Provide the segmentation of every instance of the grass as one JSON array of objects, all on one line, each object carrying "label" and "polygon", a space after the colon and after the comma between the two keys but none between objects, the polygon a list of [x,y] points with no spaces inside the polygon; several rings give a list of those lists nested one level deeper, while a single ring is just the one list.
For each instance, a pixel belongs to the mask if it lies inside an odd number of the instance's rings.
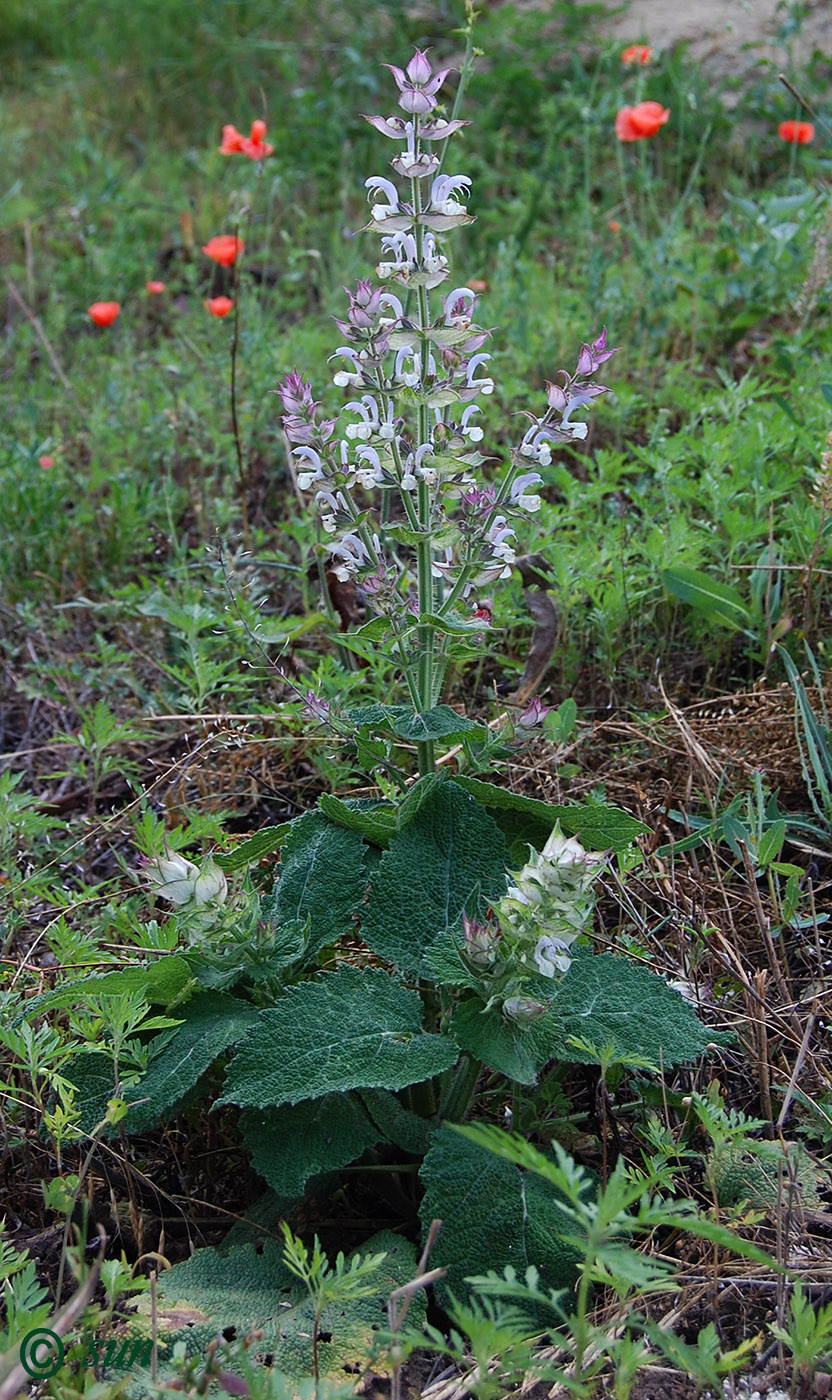
[{"label": "grass", "polygon": [[[308,808],[322,789],[355,786],[351,757],[305,725],[284,670],[329,698],[370,698],[390,688],[384,665],[345,672],[320,612],[312,533],[292,486],[273,388],[296,365],[331,402],[332,317],[375,253],[375,238],[354,235],[367,218],[361,183],[386,155],[358,113],[383,109],[388,79],[379,57],[400,61],[414,42],[458,59],[460,10],[446,0],[410,12],[392,1],[319,6],[249,0],[205,6],[7,0],[0,15],[0,297],[7,331],[0,345],[0,664],[4,680],[0,812],[2,976],[17,990],[119,959],[125,947],[165,947],[165,925],[148,924],[134,875],[136,851],[210,844]],[[776,140],[776,122],[796,114],[771,65],[748,69],[729,109],[707,75],[673,52],[647,73],[622,72],[618,50],[599,38],[597,7],[493,8],[477,24],[481,57],[466,97],[467,130],[455,158],[473,179],[476,222],[459,241],[455,280],[483,279],[483,323],[497,327],[489,451],[504,452],[515,415],[605,322],[618,354],[586,444],[557,454],[521,548],[542,558],[558,620],[543,698],[577,698],[580,716],[575,752],[537,751],[517,765],[513,782],[551,799],[605,792],[658,828],[671,810],[670,836],[750,789],[755,767],[785,815],[814,817],[791,726],[791,696],[774,640],[805,670],[808,643],[823,674],[830,661],[832,511],[828,143],[792,151]],[[815,956],[792,925],[780,930],[787,982],[779,987],[747,872],[712,830],[708,856],[646,856],[624,913],[610,891],[605,936],[673,974],[722,991],[750,1059],[727,1066],[733,1106],[771,1109],[771,1084],[788,1084],[801,1045],[786,994],[805,1011]],[[495,597],[496,640],[466,683],[455,682],[449,698],[488,715],[522,675],[532,627],[518,574]],[[246,549],[228,392],[232,322],[209,318],[202,303],[231,284],[198,250],[240,223],[250,246],[243,276],[238,407],[250,538]],[[750,618],[735,632],[669,594],[662,571],[690,567],[738,591]],[[12,1105],[13,1209],[38,1224],[42,1144]],[[264,114],[277,152],[260,177],[217,153],[221,126]],[[660,139],[623,149],[611,137],[615,111],[642,91],[673,109]],[[797,1126],[817,1152],[828,1150],[828,1066],[809,1035],[810,1074]],[[828,836],[814,834],[786,852],[816,884],[828,878]],[[734,693],[754,714],[717,734],[702,702]],[[830,60],[817,54],[809,71],[789,75],[823,112]],[[558,1123],[586,1112],[587,1087],[559,1082],[552,1091]],[[115,298],[124,309],[110,330],[93,328],[86,306]],[[244,1211],[246,1195],[224,1177],[212,1199]],[[813,910],[802,904],[822,966],[825,955]],[[761,1001],[770,1022],[768,1043],[755,1029]],[[145,294],[149,278],[165,280],[162,299]],[[6,1087],[13,1106],[16,1068],[11,1055]]]}]

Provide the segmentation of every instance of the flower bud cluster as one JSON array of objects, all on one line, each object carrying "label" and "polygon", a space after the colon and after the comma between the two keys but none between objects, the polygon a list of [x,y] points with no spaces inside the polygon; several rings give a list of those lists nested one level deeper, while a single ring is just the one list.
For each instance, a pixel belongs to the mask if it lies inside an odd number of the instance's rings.
[{"label": "flower bud cluster", "polygon": [[576,938],[590,927],[594,908],[593,885],[603,866],[603,854],[587,852],[578,840],[565,837],[557,824],[541,852],[532,851],[529,859],[498,906],[497,912],[504,927],[514,935],[520,947],[533,948],[533,958],[540,975],[551,978],[568,971],[571,961],[570,949]]},{"label": "flower bud cluster", "polygon": [[208,905],[221,905],[225,902],[228,890],[226,876],[209,855],[200,868],[178,853],[166,851],[165,855],[147,861],[142,870],[149,881],[152,891],[173,903],[177,908],[192,905],[199,910]]}]

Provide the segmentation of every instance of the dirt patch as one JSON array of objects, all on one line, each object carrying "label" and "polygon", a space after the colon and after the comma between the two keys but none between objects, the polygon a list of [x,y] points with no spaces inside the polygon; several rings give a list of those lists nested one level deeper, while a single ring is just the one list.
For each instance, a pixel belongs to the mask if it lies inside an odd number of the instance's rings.
[{"label": "dirt patch", "polygon": [[[656,49],[668,49],[682,43],[688,44],[691,59],[722,75],[736,75],[764,60],[786,67],[791,49],[791,60],[798,64],[808,61],[817,49],[832,56],[832,8],[828,0],[812,0],[806,5],[803,19],[790,35],[790,6],[781,0],[690,0],[686,5],[677,0],[632,0],[628,7],[612,9],[603,29],[608,36],[626,42],[644,41]],[[591,0],[577,0],[577,5],[588,4]]]}]

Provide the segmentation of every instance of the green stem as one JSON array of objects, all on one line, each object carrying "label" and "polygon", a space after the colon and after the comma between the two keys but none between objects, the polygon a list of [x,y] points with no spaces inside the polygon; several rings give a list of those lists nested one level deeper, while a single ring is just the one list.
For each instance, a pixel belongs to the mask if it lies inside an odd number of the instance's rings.
[{"label": "green stem", "polygon": [[461,1058],[448,1094],[441,1108],[441,1118],[453,1121],[463,1121],[473,1099],[479,1077],[483,1067],[481,1063],[468,1054],[464,1054]]}]

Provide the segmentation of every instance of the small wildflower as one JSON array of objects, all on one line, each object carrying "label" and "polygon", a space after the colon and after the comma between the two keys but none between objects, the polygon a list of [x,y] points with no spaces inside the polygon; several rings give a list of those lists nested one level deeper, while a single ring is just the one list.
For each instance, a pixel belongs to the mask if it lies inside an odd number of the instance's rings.
[{"label": "small wildflower", "polygon": [[222,141],[219,151],[226,155],[242,154],[255,161],[262,160],[273,153],[274,147],[265,141],[268,126],[261,118],[252,122],[249,137],[244,137],[233,124],[228,124],[223,127]]},{"label": "small wildflower", "polygon": [[644,65],[652,61],[653,57],[653,51],[649,46],[637,44],[633,44],[624,49],[621,54],[621,62],[625,65]]},{"label": "small wildflower", "polygon": [[54,467],[54,459],[52,456],[44,454],[39,457],[38,460],[40,467],[45,470],[48,470]]},{"label": "small wildflower", "polygon": [[219,235],[210,239],[208,243],[202,247],[202,252],[222,267],[231,267],[244,249],[244,241],[233,235]]},{"label": "small wildflower", "polygon": [[331,706],[329,702],[317,696],[313,690],[309,690],[306,694],[303,712],[305,717],[319,723],[327,723],[330,716]]},{"label": "small wildflower", "polygon": [[225,296],[221,295],[204,301],[204,305],[211,315],[218,318],[224,318],[233,310],[234,304],[234,300]]},{"label": "small wildflower", "polygon": [[552,707],[546,707],[538,697],[534,697],[526,709],[517,719],[517,724],[523,728],[530,729],[542,723],[545,718],[550,712]]},{"label": "small wildflower", "polygon": [[151,280],[146,282],[146,291],[151,295],[155,296],[162,295],[166,288],[165,283],[158,280]]},{"label": "small wildflower", "polygon": [[778,137],[786,143],[802,145],[811,143],[814,139],[816,129],[812,123],[792,120],[787,120],[778,125]]},{"label": "small wildflower", "polygon": [[119,315],[121,310],[120,304],[116,302],[95,302],[88,309],[88,314],[96,326],[103,328],[112,325]]},{"label": "small wildflower", "polygon": [[669,119],[671,110],[664,108],[656,101],[644,101],[633,107],[626,106],[618,112],[615,123],[615,134],[621,142],[632,142],[654,136]]},{"label": "small wildflower", "polygon": [[436,95],[451,69],[446,69],[434,74],[426,53],[416,49],[413,57],[408,64],[405,72],[393,65],[386,65],[393,74],[400,92],[399,105],[403,110],[411,114],[426,114],[437,107]]},{"label": "small wildflower", "polygon": [[621,225],[619,221],[613,219],[608,221],[608,229],[613,233],[619,233],[621,230]]}]

